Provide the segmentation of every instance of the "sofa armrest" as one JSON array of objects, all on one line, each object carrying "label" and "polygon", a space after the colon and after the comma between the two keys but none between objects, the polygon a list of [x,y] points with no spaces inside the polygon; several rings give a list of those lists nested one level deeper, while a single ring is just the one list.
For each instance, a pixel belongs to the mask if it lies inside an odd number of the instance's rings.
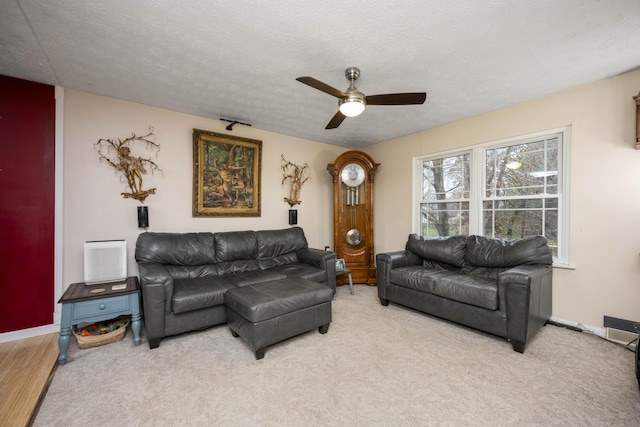
[{"label": "sofa armrest", "polygon": [[387,300],[387,287],[389,284],[389,274],[392,269],[402,267],[422,264],[422,258],[411,252],[406,250],[399,251],[384,253],[380,253],[376,255],[376,273],[378,293],[379,298],[383,300]]},{"label": "sofa armrest", "polygon": [[304,248],[296,251],[296,253],[299,262],[315,266],[324,269],[326,265],[326,261],[331,259],[336,260],[335,252],[311,248]]},{"label": "sofa armrest", "polygon": [[326,283],[335,293],[336,289],[336,282],[335,265],[336,257],[335,252],[311,248],[304,248],[297,251],[296,252],[299,262],[311,265],[325,270],[327,277]]},{"label": "sofa armrest", "polygon": [[148,340],[157,339],[164,336],[165,326],[165,316],[169,314],[171,307],[170,303],[173,292],[173,285],[174,279],[164,265],[156,263],[139,263],[138,267],[140,278],[140,286],[141,286],[145,328]]},{"label": "sofa armrest", "polygon": [[389,269],[422,264],[422,258],[409,251],[403,250],[399,251],[384,253],[380,253],[376,255],[376,263],[385,263],[389,265]]},{"label": "sofa armrest", "polygon": [[507,338],[514,342],[514,348],[518,351],[516,343],[521,346],[522,353],[524,350],[524,346],[549,319],[552,311],[552,267],[547,265],[522,265],[510,269],[498,275],[498,284],[500,303],[500,308],[507,316]]}]

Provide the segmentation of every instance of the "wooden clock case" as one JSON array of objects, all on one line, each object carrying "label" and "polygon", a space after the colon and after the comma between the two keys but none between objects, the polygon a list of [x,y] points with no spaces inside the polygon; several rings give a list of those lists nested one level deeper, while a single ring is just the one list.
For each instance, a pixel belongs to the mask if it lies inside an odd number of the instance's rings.
[{"label": "wooden clock case", "polygon": [[[354,149],[338,156],[334,163],[328,164],[327,169],[333,178],[334,198],[334,249],[337,258],[345,259],[347,269],[351,271],[351,275],[354,283],[376,285],[376,274],[374,244],[374,181],[375,173],[379,165],[366,153]],[[339,286],[348,282],[348,277],[340,274],[336,279]],[[356,176],[356,172],[364,172],[362,182]],[[350,171],[354,180],[350,180],[348,176]],[[345,183],[352,184],[359,184],[350,186]]]}]

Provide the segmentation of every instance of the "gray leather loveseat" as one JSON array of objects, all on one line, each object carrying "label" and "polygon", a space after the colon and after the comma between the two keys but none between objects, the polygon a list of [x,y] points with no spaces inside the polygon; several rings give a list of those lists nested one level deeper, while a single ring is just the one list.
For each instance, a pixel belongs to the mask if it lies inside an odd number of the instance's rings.
[{"label": "gray leather loveseat", "polygon": [[526,344],[547,321],[551,315],[552,303],[552,255],[545,238],[540,236],[510,241],[479,236],[455,236],[443,238],[426,239],[413,234],[409,238],[404,251],[376,254],[378,295],[382,304],[387,306],[390,301],[433,315],[508,339],[516,352],[523,353]]},{"label": "gray leather loveseat", "polygon": [[309,248],[303,230],[298,227],[279,230],[187,233],[160,233],[144,232],[137,238],[135,258],[138,263],[146,333],[150,348],[158,347],[163,337],[206,328],[228,322],[225,307],[225,294],[228,289],[288,278],[302,278],[325,284],[335,293],[335,252]]}]

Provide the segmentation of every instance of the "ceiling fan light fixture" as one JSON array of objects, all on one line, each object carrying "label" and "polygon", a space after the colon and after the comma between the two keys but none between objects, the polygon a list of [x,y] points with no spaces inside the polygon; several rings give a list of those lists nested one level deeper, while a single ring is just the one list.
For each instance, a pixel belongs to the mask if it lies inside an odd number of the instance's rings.
[{"label": "ceiling fan light fixture", "polygon": [[343,99],[339,101],[339,109],[341,113],[348,117],[355,117],[361,114],[365,109],[365,103],[363,99],[351,98],[353,99]]}]

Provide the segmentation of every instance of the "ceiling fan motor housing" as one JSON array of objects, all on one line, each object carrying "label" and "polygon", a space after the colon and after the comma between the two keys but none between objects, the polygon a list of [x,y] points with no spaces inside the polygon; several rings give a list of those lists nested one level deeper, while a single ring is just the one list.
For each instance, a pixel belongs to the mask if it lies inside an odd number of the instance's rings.
[{"label": "ceiling fan motor housing", "polygon": [[352,82],[352,86],[353,85],[353,81],[357,80],[360,74],[360,72],[359,68],[355,67],[350,67],[345,70],[345,75],[348,80]]}]

